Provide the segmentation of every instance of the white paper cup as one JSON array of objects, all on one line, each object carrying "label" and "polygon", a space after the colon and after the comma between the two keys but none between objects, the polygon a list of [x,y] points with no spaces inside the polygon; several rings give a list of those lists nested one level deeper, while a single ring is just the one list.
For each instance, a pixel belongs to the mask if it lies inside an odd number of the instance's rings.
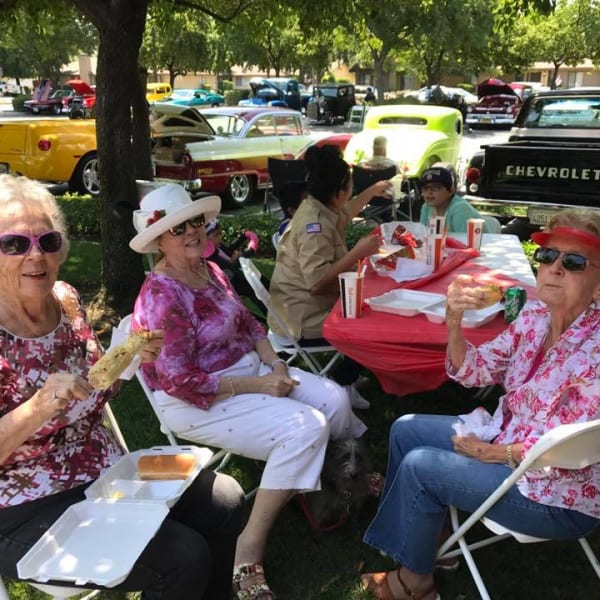
[{"label": "white paper cup", "polygon": [[473,218],[467,220],[467,231],[468,235],[467,238],[469,247],[479,250],[481,246],[482,239],[483,229],[485,223],[485,219]]},{"label": "white paper cup", "polygon": [[345,272],[338,275],[340,287],[340,291],[342,315],[344,318],[353,319],[360,317],[362,312],[363,290],[364,276],[356,272]]},{"label": "white paper cup", "polygon": [[402,193],[402,182],[403,180],[401,176],[396,175],[396,176],[389,180],[392,184],[393,188],[393,199],[398,201],[401,197]]}]

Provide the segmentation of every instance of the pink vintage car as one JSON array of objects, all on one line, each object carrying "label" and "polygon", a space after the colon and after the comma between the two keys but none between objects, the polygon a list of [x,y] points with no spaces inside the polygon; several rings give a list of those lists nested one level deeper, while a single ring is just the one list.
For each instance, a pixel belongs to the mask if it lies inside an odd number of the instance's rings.
[{"label": "pink vintage car", "polygon": [[477,92],[479,99],[478,103],[467,108],[466,124],[472,126],[513,126],[522,104],[522,99],[513,88],[501,80],[492,78],[484,81],[478,85]]}]

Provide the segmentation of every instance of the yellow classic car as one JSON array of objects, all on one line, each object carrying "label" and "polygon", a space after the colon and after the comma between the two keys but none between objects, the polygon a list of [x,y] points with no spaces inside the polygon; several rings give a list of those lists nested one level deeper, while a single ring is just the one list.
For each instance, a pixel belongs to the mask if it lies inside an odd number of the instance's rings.
[{"label": "yellow classic car", "polygon": [[97,195],[99,191],[95,120],[64,120],[47,119],[34,121],[20,120],[0,122],[0,173],[7,172],[49,182],[68,182],[70,189],[78,193]]},{"label": "yellow classic car", "polygon": [[418,179],[423,171],[438,161],[456,165],[459,154],[462,135],[462,115],[457,109],[437,106],[409,105],[383,105],[369,108],[364,119],[363,129],[352,137],[345,148],[344,159],[351,164],[355,165],[371,157],[373,153],[373,142],[376,137],[385,137],[387,141],[387,157],[395,162],[398,172],[410,179]]},{"label": "yellow classic car", "polygon": [[168,83],[156,82],[147,83],[146,90],[146,100],[150,103],[159,102],[170,96],[173,92],[171,85]]}]

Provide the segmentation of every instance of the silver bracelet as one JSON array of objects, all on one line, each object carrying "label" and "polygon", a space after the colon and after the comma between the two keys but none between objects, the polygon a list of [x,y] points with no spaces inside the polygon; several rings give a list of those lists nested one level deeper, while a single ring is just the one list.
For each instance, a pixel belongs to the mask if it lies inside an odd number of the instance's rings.
[{"label": "silver bracelet", "polygon": [[270,366],[272,367],[273,369],[276,364],[283,364],[287,366],[287,362],[284,359],[278,358],[272,362]]}]

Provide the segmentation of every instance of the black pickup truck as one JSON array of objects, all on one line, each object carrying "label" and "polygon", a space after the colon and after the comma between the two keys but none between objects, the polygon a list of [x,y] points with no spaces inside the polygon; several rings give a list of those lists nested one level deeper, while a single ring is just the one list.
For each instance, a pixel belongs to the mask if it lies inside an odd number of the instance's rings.
[{"label": "black pickup truck", "polygon": [[511,131],[508,143],[482,146],[482,150],[473,156],[465,172],[466,198],[475,203],[500,204],[509,208],[526,207],[530,225],[544,225],[556,211],[566,207],[600,208],[600,88],[573,88],[536,93],[526,100]]}]

